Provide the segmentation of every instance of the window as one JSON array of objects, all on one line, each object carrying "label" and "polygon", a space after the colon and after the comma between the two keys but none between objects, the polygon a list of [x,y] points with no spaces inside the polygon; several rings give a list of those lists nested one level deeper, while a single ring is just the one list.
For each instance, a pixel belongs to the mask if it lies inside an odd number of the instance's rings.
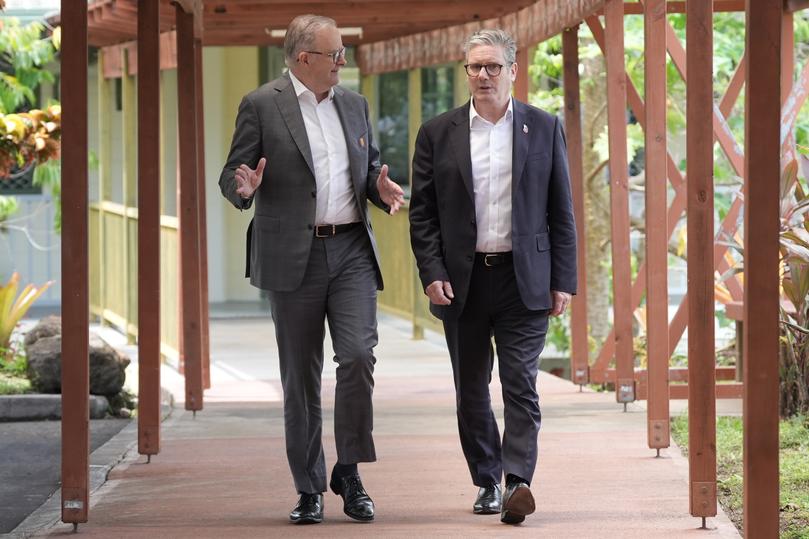
[{"label": "window", "polygon": [[389,175],[399,183],[403,185],[409,185],[409,148],[408,129],[409,125],[408,102],[408,71],[403,71],[384,73],[379,76],[378,98],[379,110],[376,132],[378,137],[382,162],[389,165]]},{"label": "window", "polygon": [[454,102],[454,67],[450,65],[425,68],[421,69],[422,99],[422,122],[426,121],[436,116],[453,108]]}]

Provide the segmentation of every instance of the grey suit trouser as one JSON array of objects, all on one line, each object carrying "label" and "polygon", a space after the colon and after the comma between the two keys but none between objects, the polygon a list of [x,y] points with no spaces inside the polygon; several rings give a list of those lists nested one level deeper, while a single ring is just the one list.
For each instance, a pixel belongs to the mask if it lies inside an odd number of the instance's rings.
[{"label": "grey suit trouser", "polygon": [[337,458],[341,464],[376,461],[372,436],[373,420],[372,402],[374,358],[373,349],[378,342],[376,312],[377,280],[370,242],[364,227],[360,226],[328,238],[314,238],[302,285],[293,292],[269,292],[279,351],[281,378],[284,395],[284,414],[287,457],[297,491],[301,493],[326,492],[327,476],[322,442],[321,379],[324,358],[323,345],[325,334],[324,319],[328,322],[337,364],[334,423]]}]

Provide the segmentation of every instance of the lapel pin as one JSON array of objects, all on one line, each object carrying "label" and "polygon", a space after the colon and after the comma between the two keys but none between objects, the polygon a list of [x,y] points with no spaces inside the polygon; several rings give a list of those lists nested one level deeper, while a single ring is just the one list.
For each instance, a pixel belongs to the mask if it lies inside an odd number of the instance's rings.
[{"label": "lapel pin", "polygon": [[523,133],[527,134],[528,132],[528,126],[525,124],[523,124]]},{"label": "lapel pin", "polygon": [[366,147],[365,146],[365,142],[364,137],[360,137],[359,139],[359,143],[362,148]]}]

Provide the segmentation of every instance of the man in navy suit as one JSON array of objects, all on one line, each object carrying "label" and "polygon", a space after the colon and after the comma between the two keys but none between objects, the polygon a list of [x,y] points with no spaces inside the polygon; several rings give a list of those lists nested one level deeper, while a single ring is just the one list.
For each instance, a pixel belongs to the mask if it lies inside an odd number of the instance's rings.
[{"label": "man in navy suit", "polygon": [[[545,342],[549,315],[562,315],[576,289],[576,239],[563,130],[558,118],[510,97],[517,70],[515,41],[503,30],[487,29],[474,33],[464,45],[471,101],[424,124],[418,133],[413,162],[412,196],[410,206],[411,243],[432,314],[442,319],[453,368],[460,439],[474,484],[480,488],[472,510],[479,514],[500,513],[503,523],[519,524],[536,509],[530,486],[537,460],[537,441],[541,418],[536,383],[539,357]],[[502,441],[491,406],[489,387],[494,358],[492,335],[496,348],[505,409],[505,423]],[[500,481],[505,473],[505,493],[501,493]]]}]

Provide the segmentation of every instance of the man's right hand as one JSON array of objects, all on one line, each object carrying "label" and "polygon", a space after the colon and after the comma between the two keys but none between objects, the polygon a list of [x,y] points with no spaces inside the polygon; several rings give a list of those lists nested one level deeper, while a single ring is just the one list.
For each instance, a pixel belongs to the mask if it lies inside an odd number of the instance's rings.
[{"label": "man's right hand", "polygon": [[235,171],[235,177],[237,184],[236,192],[244,199],[250,199],[258,188],[262,181],[263,173],[266,163],[266,159],[262,157],[258,163],[257,168],[254,170],[245,164],[240,165]]},{"label": "man's right hand", "polygon": [[451,285],[449,281],[435,281],[426,287],[425,292],[432,304],[439,305],[450,305],[454,296]]}]

